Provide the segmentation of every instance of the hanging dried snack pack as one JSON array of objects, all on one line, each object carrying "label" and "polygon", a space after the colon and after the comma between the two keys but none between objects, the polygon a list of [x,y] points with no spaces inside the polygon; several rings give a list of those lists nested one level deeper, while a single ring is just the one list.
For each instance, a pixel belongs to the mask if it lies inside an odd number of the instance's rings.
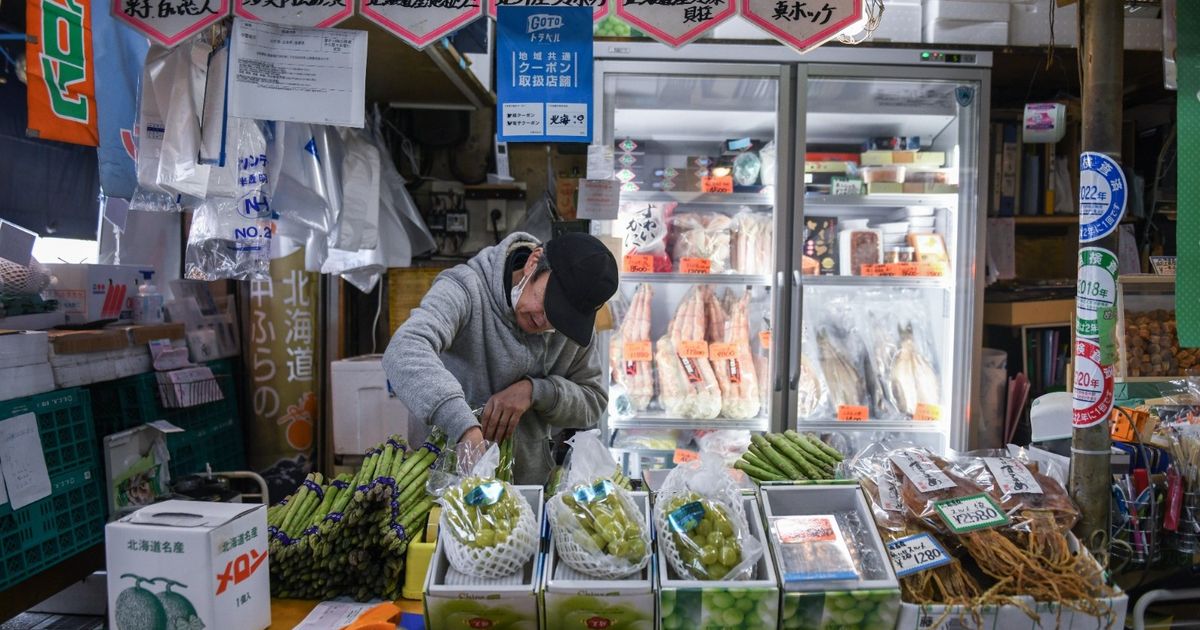
[{"label": "hanging dried snack pack", "polygon": [[650,558],[650,536],[641,513],[629,492],[613,481],[615,461],[607,447],[593,433],[578,433],[568,441],[572,448],[565,489],[554,495],[547,503],[550,524],[559,557],[577,571],[602,579],[616,580],[637,572],[646,567]]},{"label": "hanging dried snack pack", "polygon": [[671,470],[658,494],[654,509],[654,521],[658,532],[661,552],[665,554],[671,566],[681,578],[701,580],[747,580],[763,550],[760,542],[751,535],[743,505],[743,498],[720,457],[711,453],[702,453],[700,459],[685,463]]},{"label": "hanging dried snack pack", "polygon": [[486,441],[475,446],[462,441],[453,449],[445,449],[430,474],[429,490],[443,507],[439,528],[451,535],[442,537],[445,551],[452,567],[460,573],[488,579],[502,578],[517,572],[532,559],[538,547],[539,531],[530,505],[512,485],[496,478],[496,471],[500,461],[500,446]]}]

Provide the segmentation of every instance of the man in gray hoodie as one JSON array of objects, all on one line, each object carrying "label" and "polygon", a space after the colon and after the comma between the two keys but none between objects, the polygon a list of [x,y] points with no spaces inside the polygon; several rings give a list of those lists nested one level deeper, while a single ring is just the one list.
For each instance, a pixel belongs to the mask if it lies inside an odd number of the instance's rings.
[{"label": "man in gray hoodie", "polygon": [[[595,314],[617,290],[617,264],[609,250],[593,236],[575,233],[561,235],[543,244],[527,233],[513,233],[496,246],[486,248],[469,261],[441,273],[407,321],[395,332],[382,361],[389,381],[414,418],[443,429],[450,440],[477,442],[484,439],[498,441],[514,434],[514,480],[520,484],[545,484],[552,466],[551,443],[552,429],[594,427],[608,401],[599,353],[593,340]],[[480,405],[484,409],[478,421],[471,410]]]}]

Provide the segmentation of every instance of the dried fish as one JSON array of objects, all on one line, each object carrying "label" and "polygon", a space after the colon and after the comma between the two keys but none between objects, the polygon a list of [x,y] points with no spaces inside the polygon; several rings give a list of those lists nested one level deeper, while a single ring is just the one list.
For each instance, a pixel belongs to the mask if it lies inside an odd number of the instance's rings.
[{"label": "dried fish", "polygon": [[889,380],[891,399],[900,412],[910,416],[914,414],[918,403],[938,404],[941,400],[938,376],[932,364],[917,346],[911,324],[899,330],[900,338],[899,347],[891,367]]},{"label": "dried fish", "polygon": [[820,330],[817,334],[819,357],[822,370],[830,396],[831,403],[835,406],[848,405],[855,406],[865,404],[867,397],[864,380],[854,363],[837,348],[833,340],[825,330]]}]

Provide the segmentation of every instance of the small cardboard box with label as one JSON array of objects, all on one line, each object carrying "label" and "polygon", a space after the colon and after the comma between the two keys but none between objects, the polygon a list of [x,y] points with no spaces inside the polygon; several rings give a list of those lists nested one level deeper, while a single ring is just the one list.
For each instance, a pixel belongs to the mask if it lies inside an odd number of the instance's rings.
[{"label": "small cardboard box with label", "polygon": [[218,628],[230,630],[259,630],[270,626],[270,602],[266,508],[262,505],[182,501],[168,501],[151,505],[106,526],[105,536],[108,589],[109,628]]},{"label": "small cardboard box with label", "polygon": [[83,324],[107,320],[122,321],[132,321],[134,300],[138,295],[137,281],[143,271],[155,271],[151,268],[130,265],[65,264],[47,264],[55,280],[47,294],[59,302],[68,324]]}]

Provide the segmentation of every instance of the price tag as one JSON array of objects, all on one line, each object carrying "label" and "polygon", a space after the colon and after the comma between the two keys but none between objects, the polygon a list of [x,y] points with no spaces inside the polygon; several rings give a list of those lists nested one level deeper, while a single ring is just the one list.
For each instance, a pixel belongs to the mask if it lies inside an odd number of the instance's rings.
[{"label": "price tag", "polygon": [[920,265],[928,263],[894,263],[896,270],[896,275],[903,277],[917,277],[928,274],[921,273]]},{"label": "price tag", "polygon": [[764,330],[759,332],[758,336],[761,347],[765,349],[769,350],[771,345],[772,334],[771,330]]},{"label": "price tag", "polygon": [[1043,490],[1030,470],[1022,463],[1012,458],[992,457],[985,457],[984,461],[987,468],[991,472],[1004,496],[1015,494],[1043,494]]},{"label": "price tag", "polygon": [[701,191],[704,193],[728,194],[733,192],[733,179],[731,175],[721,177],[711,176],[705,176],[701,178]]},{"label": "price tag", "polygon": [[897,577],[902,577],[944,565],[951,562],[951,558],[936,540],[929,533],[922,533],[891,541],[886,545]]},{"label": "price tag", "polygon": [[653,257],[650,255],[629,254],[624,257],[624,271],[627,273],[649,273],[653,272]]},{"label": "price tag", "polygon": [[919,263],[908,263],[916,267],[916,275],[924,277],[938,277],[946,274],[945,264],[940,262],[917,262]]},{"label": "price tag", "polygon": [[713,343],[709,345],[709,358],[714,361],[727,360],[732,360],[737,358],[737,345],[730,343]]},{"label": "price tag", "polygon": [[941,409],[940,405],[924,403],[917,403],[913,415],[914,420],[923,421],[936,421],[941,419]]},{"label": "price tag", "polygon": [[711,269],[711,260],[706,258],[697,258],[685,257],[680,260],[680,272],[690,274],[709,274]]},{"label": "price tag", "polygon": [[688,340],[690,341],[682,341],[678,344],[677,351],[679,357],[691,359],[707,359],[709,356],[709,350],[707,342],[701,340],[697,341]]},{"label": "price tag", "polygon": [[877,277],[886,275],[888,271],[888,266],[884,264],[863,264],[861,267],[861,271],[860,275],[865,276]]},{"label": "price tag", "polygon": [[699,455],[697,452],[685,449],[676,449],[673,458],[673,463],[677,465],[697,460],[699,459]]},{"label": "price tag", "polygon": [[916,487],[923,493],[956,487],[955,482],[948,477],[940,468],[920,452],[908,450],[901,450],[891,454],[889,458]]},{"label": "price tag", "polygon": [[622,359],[625,361],[644,362],[653,360],[653,355],[651,343],[648,339],[641,341],[628,341],[623,344],[623,354]]},{"label": "price tag", "polygon": [[1009,522],[1009,518],[990,496],[985,493],[978,494],[935,502],[934,507],[943,520],[954,533],[959,534],[1004,525]]},{"label": "price tag", "polygon": [[869,410],[867,406],[847,405],[839,405],[837,408],[837,421],[857,421],[855,422],[867,421],[869,417]]}]

